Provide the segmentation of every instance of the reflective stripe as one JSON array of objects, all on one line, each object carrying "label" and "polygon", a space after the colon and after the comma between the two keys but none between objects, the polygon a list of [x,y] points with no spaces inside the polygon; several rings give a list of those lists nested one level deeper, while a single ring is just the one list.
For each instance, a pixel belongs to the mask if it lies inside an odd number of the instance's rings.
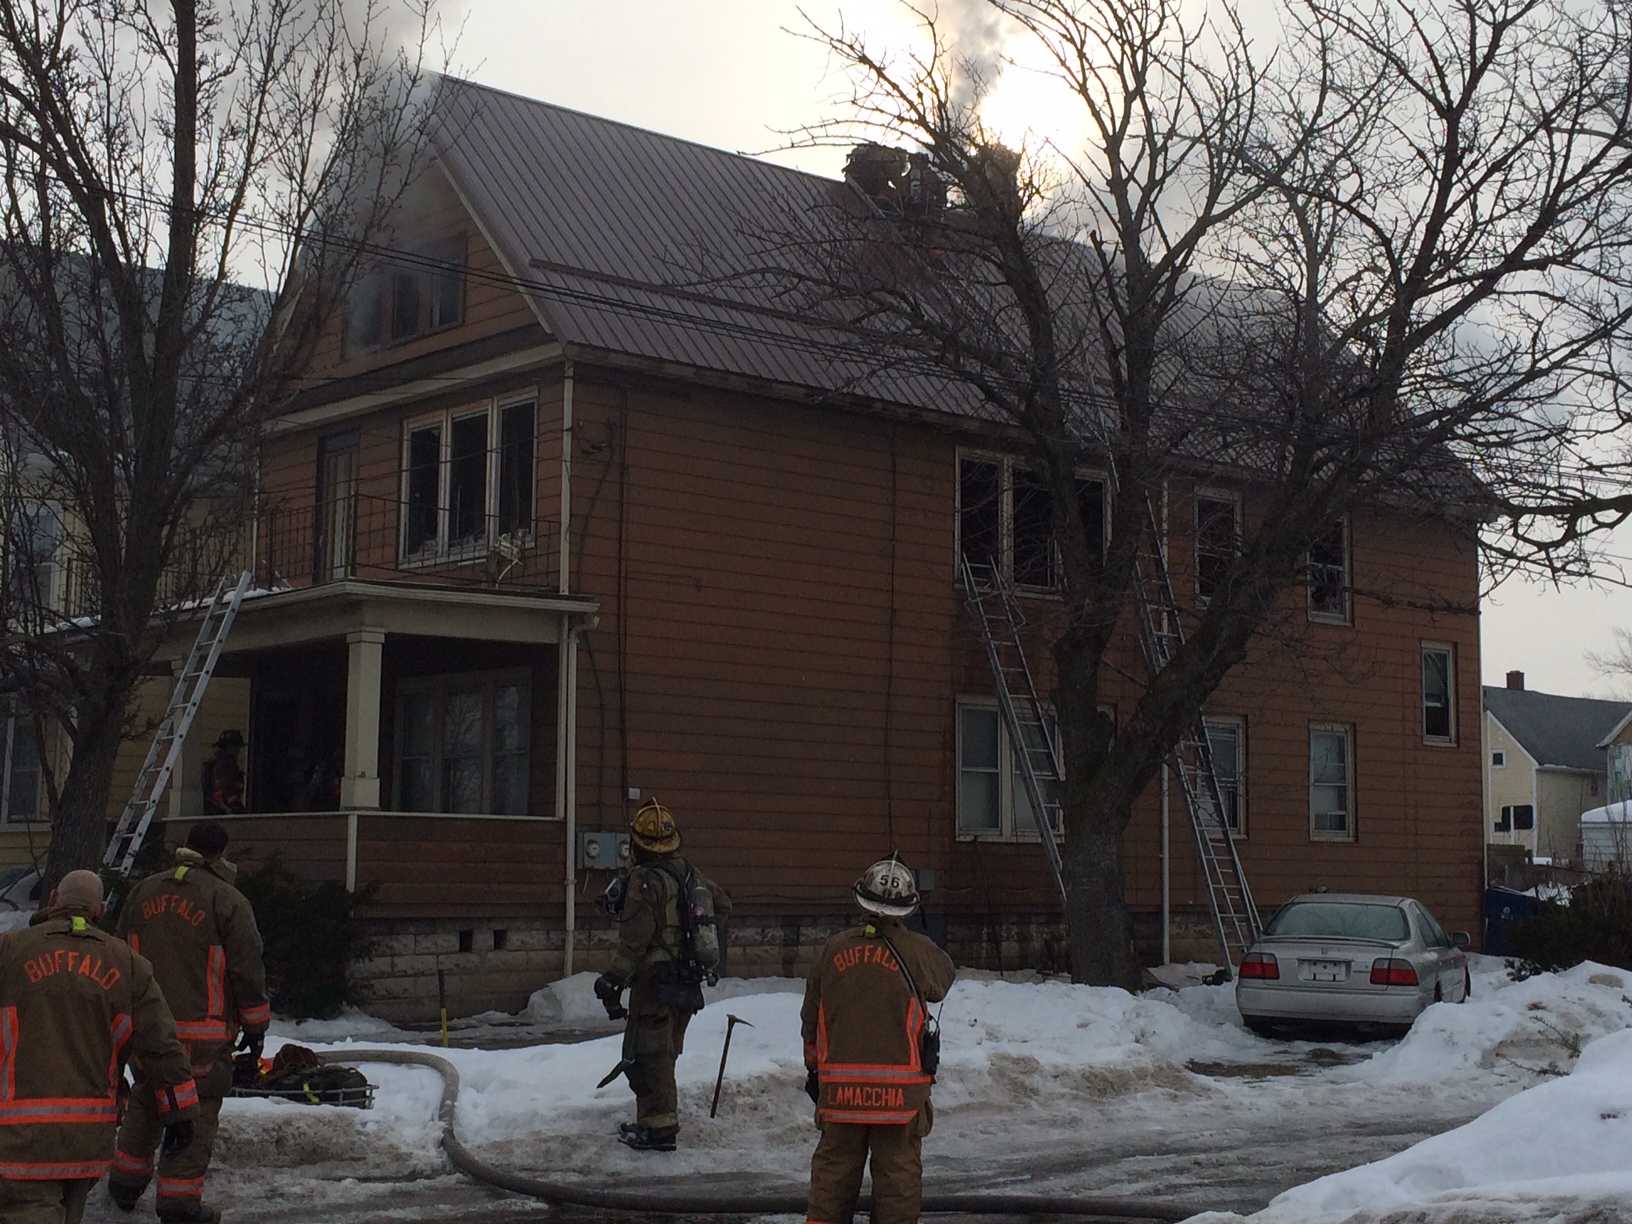
[{"label": "reflective stripe", "polygon": [[190,1078],[182,1084],[172,1087],[166,1086],[155,1090],[158,1112],[162,1118],[175,1110],[183,1110],[198,1105],[199,1099],[195,1081]]},{"label": "reflective stripe", "polygon": [[154,1163],[151,1155],[144,1159],[121,1150],[116,1150],[114,1155],[113,1166],[116,1171],[146,1177],[152,1174]]},{"label": "reflective stripe", "polygon": [[116,1092],[122,1080],[120,1069],[124,1048],[132,1033],[132,1022],[128,1014],[118,1013],[110,1024],[110,1034],[112,1041],[108,1071],[108,1081],[110,1093]]},{"label": "reflective stripe", "polygon": [[820,1110],[819,1115],[823,1121],[851,1124],[868,1125],[902,1125],[909,1124],[917,1117],[917,1112],[885,1112]]},{"label": "reflective stripe", "polygon": [[99,1178],[106,1173],[111,1163],[108,1159],[88,1162],[63,1163],[47,1162],[0,1162],[0,1176],[12,1180],[58,1180]]},{"label": "reflective stripe", "polygon": [[75,1124],[112,1123],[118,1120],[116,1102],[93,1098],[88,1100],[78,1099],[54,1100],[45,1099],[35,1100],[25,1099],[0,1103],[0,1126],[46,1124]]},{"label": "reflective stripe", "polygon": [[270,1022],[271,1016],[271,1010],[269,1004],[260,1004],[250,1007],[241,1009],[239,1015],[240,1023],[246,1027]]},{"label": "reflective stripe", "polygon": [[208,959],[208,988],[206,1017],[214,1019],[225,1015],[225,950],[221,945],[213,945],[209,948]]},{"label": "reflective stripe", "polygon": [[176,1021],[175,1026],[178,1037],[185,1041],[225,1040],[232,1034],[226,1021],[218,1019],[207,1019],[198,1021]]},{"label": "reflective stripe", "polygon": [[9,1100],[15,1096],[15,1068],[18,1039],[18,1020],[16,1006],[0,1009],[0,1100]]},{"label": "reflective stripe", "polygon": [[181,1179],[160,1174],[157,1180],[157,1196],[161,1199],[198,1199],[202,1196],[205,1178],[201,1176],[196,1178]]},{"label": "reflective stripe", "polygon": [[910,1067],[883,1067],[848,1064],[828,1064],[819,1068],[819,1074],[824,1081],[852,1083],[868,1083],[884,1081],[895,1083],[929,1083],[933,1080],[920,1070]]},{"label": "reflective stripe", "polygon": [[128,946],[135,952],[140,953],[140,934],[136,932],[132,932],[127,938]]}]

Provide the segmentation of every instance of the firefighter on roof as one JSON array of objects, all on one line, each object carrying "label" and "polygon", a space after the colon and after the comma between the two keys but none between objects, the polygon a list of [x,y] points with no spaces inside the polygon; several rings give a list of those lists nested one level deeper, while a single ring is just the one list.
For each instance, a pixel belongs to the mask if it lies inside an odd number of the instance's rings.
[{"label": "firefighter on roof", "polygon": [[[259,1057],[271,1016],[266,994],[261,940],[249,902],[235,887],[236,870],[222,858],[229,842],[226,829],[217,821],[195,823],[184,845],[176,851],[176,865],[142,880],[126,897],[120,916],[120,931],[132,948],[152,961],[154,973],[175,1014],[178,1033],[189,1052],[198,1083],[201,1108],[195,1143],[183,1153],[161,1153],[157,1167],[157,1211],[160,1222],[218,1221],[221,1214],[201,1201],[222,1100],[231,1088],[233,1041],[242,1032],[239,1048]],[[161,1120],[147,1103],[142,1080],[122,1123],[108,1192],[118,1207],[131,1210],[152,1178]]]},{"label": "firefighter on roof", "polygon": [[873,1224],[916,1224],[921,1200],[921,1142],[933,1124],[930,1094],[939,1036],[924,1041],[930,1022],[929,1004],[943,1000],[955,976],[951,960],[931,940],[901,926],[920,901],[913,873],[893,856],[870,866],[855,886],[854,897],[866,916],[864,925],[841,932],[828,941],[809,974],[801,1016],[807,1079],[821,1135],[812,1160],[807,1220],[813,1224],[850,1224],[859,1196],[864,1169],[871,1158]]},{"label": "firefighter on roof", "polygon": [[[636,1097],[636,1122],[620,1124],[620,1141],[638,1151],[674,1151],[677,1145],[678,1107],[675,1066],[691,1016],[703,1006],[702,983],[718,966],[717,930],[704,933],[716,939],[713,964],[692,937],[699,909],[710,911],[701,917],[708,928],[730,911],[725,893],[677,855],[681,837],[670,810],[653,800],[640,809],[630,826],[632,866],[618,914],[620,940],[609,971],[598,978],[594,990],[614,1019],[627,1015],[621,1067]],[[619,1004],[625,986],[631,991],[627,1012]]]},{"label": "firefighter on roof", "polygon": [[133,1054],[144,1068],[145,1107],[164,1130],[165,1149],[181,1151],[190,1143],[199,1107],[195,1083],[169,1009],[145,958],[92,924],[103,912],[101,879],[93,872],[68,872],[29,928],[0,937],[0,1220],[13,1224],[78,1224],[92,1186],[110,1168],[125,1059]]}]

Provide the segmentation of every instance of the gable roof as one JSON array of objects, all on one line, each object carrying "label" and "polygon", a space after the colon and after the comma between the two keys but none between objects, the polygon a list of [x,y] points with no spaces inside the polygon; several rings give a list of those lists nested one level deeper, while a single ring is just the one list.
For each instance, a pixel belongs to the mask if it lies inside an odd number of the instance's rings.
[{"label": "gable roof", "polygon": [[888,368],[863,358],[851,338],[779,298],[768,277],[750,275],[776,256],[766,236],[799,230],[801,218],[833,207],[841,184],[829,179],[467,82],[449,80],[439,118],[436,149],[450,178],[554,338],[565,344],[821,391],[853,393],[912,406],[945,408],[971,393],[925,369]]},{"label": "gable roof", "polygon": [[1602,773],[1606,767],[1601,745],[1606,737],[1632,710],[1632,703],[1573,697],[1492,686],[1483,687],[1484,706],[1521,745],[1540,766]]}]

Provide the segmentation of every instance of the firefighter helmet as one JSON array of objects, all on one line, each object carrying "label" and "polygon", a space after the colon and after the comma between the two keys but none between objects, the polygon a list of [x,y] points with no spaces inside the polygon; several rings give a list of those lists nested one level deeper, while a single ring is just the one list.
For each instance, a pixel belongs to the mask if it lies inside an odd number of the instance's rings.
[{"label": "firefighter helmet", "polygon": [[662,854],[672,853],[679,848],[681,839],[678,827],[670,810],[652,798],[639,810],[630,825],[631,838],[636,846],[651,853]]},{"label": "firefighter helmet", "polygon": [[870,866],[857,881],[854,890],[855,900],[863,909],[875,914],[893,917],[907,917],[919,906],[920,898],[913,872],[893,855]]}]

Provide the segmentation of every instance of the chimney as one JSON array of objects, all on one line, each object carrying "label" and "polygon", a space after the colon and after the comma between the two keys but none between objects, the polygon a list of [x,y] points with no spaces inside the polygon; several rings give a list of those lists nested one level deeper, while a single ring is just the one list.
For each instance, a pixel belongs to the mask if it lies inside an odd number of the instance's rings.
[{"label": "chimney", "polygon": [[1510,690],[1523,691],[1525,687],[1525,679],[1523,670],[1511,670],[1506,673],[1506,688]]}]

